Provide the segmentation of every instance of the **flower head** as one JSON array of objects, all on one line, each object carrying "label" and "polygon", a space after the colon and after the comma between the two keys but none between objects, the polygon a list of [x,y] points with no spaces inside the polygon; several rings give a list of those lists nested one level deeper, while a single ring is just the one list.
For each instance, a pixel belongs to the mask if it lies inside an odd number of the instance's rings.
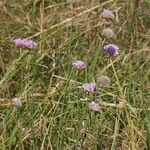
[{"label": "flower head", "polygon": [[32,40],[24,38],[19,38],[14,40],[15,45],[23,48],[33,49],[37,47],[37,44]]},{"label": "flower head", "polygon": [[115,17],[115,16],[111,10],[107,9],[103,9],[103,12],[101,14],[102,17],[109,19],[114,19]]},{"label": "flower head", "polygon": [[94,111],[99,112],[100,110],[99,104],[93,101],[89,103],[89,108]]},{"label": "flower head", "polygon": [[83,86],[82,86],[85,92],[93,92],[95,90],[96,86],[94,83],[84,83]]},{"label": "flower head", "polygon": [[20,108],[22,105],[22,103],[20,99],[18,98],[14,98],[12,99],[12,103],[16,108]]},{"label": "flower head", "polygon": [[113,44],[109,44],[104,46],[104,50],[111,55],[115,56],[119,54],[119,49],[117,45]]},{"label": "flower head", "polygon": [[86,67],[86,66],[85,62],[80,60],[77,60],[72,63],[72,64],[74,67],[75,68],[81,71],[82,70]]},{"label": "flower head", "polygon": [[105,30],[104,28],[101,35],[105,36],[107,38],[112,38],[114,35],[114,33],[112,29],[110,28],[106,28]]},{"label": "flower head", "polygon": [[108,87],[110,85],[110,81],[111,82],[109,77],[105,75],[101,75],[101,76],[97,78],[97,84],[101,87]]}]

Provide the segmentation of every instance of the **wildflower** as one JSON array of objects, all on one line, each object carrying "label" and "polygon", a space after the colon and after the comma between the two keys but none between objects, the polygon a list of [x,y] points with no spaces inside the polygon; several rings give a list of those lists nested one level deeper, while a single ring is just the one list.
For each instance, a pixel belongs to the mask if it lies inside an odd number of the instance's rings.
[{"label": "wildflower", "polygon": [[73,62],[72,65],[77,69],[81,71],[82,70],[86,67],[86,65],[84,61],[77,60]]},{"label": "wildflower", "polygon": [[115,16],[111,10],[107,9],[103,9],[103,13],[102,11],[101,16],[107,19],[114,19],[115,17]]},{"label": "wildflower", "polygon": [[99,104],[93,101],[89,103],[89,108],[94,111],[99,112],[100,110]]},{"label": "wildflower", "polygon": [[13,105],[17,108],[20,108],[22,105],[22,103],[20,99],[18,98],[13,98],[12,101]]},{"label": "wildflower", "polygon": [[97,78],[97,82],[100,87],[108,87],[110,85],[110,81],[111,82],[109,77],[105,75],[101,75],[101,76]]},{"label": "wildflower", "polygon": [[106,28],[105,30],[104,28],[101,35],[105,36],[107,38],[112,38],[114,35],[114,33],[112,29],[110,28]]},{"label": "wildflower", "polygon": [[113,44],[109,44],[104,46],[104,50],[111,55],[115,56],[119,54],[119,49],[117,45]]},{"label": "wildflower", "polygon": [[117,105],[116,103],[116,107],[120,109],[125,107],[126,105],[127,104],[123,101],[120,101]]},{"label": "wildflower", "polygon": [[93,92],[95,90],[96,86],[94,83],[84,83],[83,86],[82,86],[85,92]]},{"label": "wildflower", "polygon": [[24,38],[19,38],[14,40],[15,45],[23,48],[33,49],[37,47],[37,44],[32,40]]}]

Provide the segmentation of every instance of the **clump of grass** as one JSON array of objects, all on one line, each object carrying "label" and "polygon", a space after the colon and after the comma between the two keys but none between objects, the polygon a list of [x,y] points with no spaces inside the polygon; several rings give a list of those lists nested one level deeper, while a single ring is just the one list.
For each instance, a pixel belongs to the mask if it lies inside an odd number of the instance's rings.
[{"label": "clump of grass", "polygon": [[[0,120],[0,140],[2,149],[65,149],[138,149],[136,150],[149,148],[149,110],[150,104],[149,100],[150,72],[149,65],[150,61],[149,56],[149,9],[150,5],[148,1],[143,2],[142,5],[137,1],[119,1],[115,0],[101,1],[94,0],[81,2],[77,5],[71,4],[66,1],[24,1],[20,2],[11,1],[13,2],[4,1],[0,2],[0,15],[1,13],[0,24],[1,31],[0,38],[0,78],[0,97],[1,103]],[[34,49],[28,47],[28,42],[19,44],[20,47],[16,47],[14,41],[16,38],[27,39],[31,39],[36,42],[38,46]],[[109,82],[107,86],[96,86],[97,82],[97,77],[103,76],[107,74],[109,78]],[[113,19],[99,14],[105,9],[110,9],[114,15]],[[106,29],[113,29],[113,36],[107,35],[101,33]],[[13,107],[12,98],[19,98],[19,107]],[[84,87],[85,83],[92,83],[92,90],[87,92]],[[78,63],[73,60],[85,60]]]}]

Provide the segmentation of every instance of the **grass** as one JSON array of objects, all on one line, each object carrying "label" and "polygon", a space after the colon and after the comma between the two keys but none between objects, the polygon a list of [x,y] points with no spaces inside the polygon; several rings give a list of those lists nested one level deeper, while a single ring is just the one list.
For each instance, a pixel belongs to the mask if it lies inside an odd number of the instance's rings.
[{"label": "grass", "polygon": [[[133,1],[103,0],[88,0],[75,7],[62,0],[56,1],[52,0],[30,1],[25,0],[19,1],[9,0],[2,0],[0,3],[0,27],[1,31],[0,36],[0,106],[0,149],[38,150],[71,150],[75,149],[88,150],[150,150],[150,130],[150,100],[150,70],[149,66],[150,62],[150,32],[149,28],[150,22],[150,4],[149,0],[145,0],[143,3],[137,0]],[[111,85],[106,88],[97,88],[93,94],[84,93],[81,87],[84,82],[96,82],[98,76],[103,74],[108,75],[111,80]],[[106,39],[101,36],[102,29],[106,27],[106,21],[99,16],[103,8],[109,8],[113,10],[116,16],[115,20],[111,22],[107,22],[115,33],[115,37],[111,39]],[[14,46],[13,39],[19,37],[31,38],[38,43],[38,49],[33,50],[21,49]],[[116,43],[120,48],[120,54],[116,57],[111,57],[103,52],[103,46],[109,43]],[[79,59],[86,61],[88,67],[81,72],[76,71],[72,66],[72,60]],[[88,103],[94,100],[101,103],[100,112],[96,113],[92,111],[88,108]],[[13,106],[11,100],[15,97],[20,97],[22,102],[22,107],[17,109]],[[119,109],[114,106],[121,100],[126,101],[126,107]]]}]

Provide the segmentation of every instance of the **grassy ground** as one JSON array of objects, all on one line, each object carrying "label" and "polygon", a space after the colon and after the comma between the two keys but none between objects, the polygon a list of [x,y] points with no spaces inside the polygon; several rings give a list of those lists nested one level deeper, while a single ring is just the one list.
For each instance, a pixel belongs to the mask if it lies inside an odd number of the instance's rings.
[{"label": "grassy ground", "polygon": [[[150,47],[150,32],[149,28],[150,22],[150,4],[149,0],[141,1],[135,0],[121,0],[88,0],[75,7],[62,0],[1,0],[0,5],[0,104],[0,149],[5,150],[13,149],[38,150],[131,150],[150,150]],[[115,33],[115,37],[108,40],[101,36],[102,29],[106,26],[106,21],[99,16],[103,8],[109,8],[114,11],[116,16],[115,20],[111,22],[107,22],[113,29]],[[111,80],[111,85],[106,88],[97,88],[93,94],[86,94],[81,87],[84,82],[96,82],[97,77],[102,74],[108,75]],[[15,47],[13,40],[18,37],[31,38],[38,43],[38,49],[32,50],[26,50]],[[122,100],[126,101],[127,104],[125,108],[120,109],[110,106],[105,106],[101,105],[100,112],[95,113],[88,108],[88,103],[94,100],[98,102],[102,101],[111,104],[115,104]],[[116,57],[111,57],[103,52],[103,44],[114,43],[120,47],[120,54]],[[72,60],[79,59],[86,61],[87,67],[83,72],[77,72],[72,66]],[[20,97],[22,102],[22,107],[18,109],[13,107],[10,100],[15,97]]]}]

